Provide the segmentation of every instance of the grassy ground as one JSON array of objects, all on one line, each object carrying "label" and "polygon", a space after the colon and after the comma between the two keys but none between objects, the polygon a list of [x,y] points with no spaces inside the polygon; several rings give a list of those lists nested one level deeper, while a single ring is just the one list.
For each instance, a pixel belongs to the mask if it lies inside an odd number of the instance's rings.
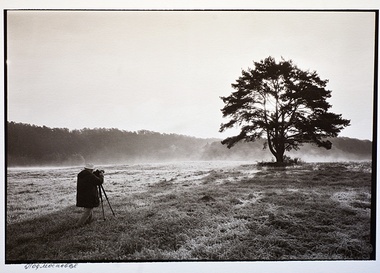
[{"label": "grassy ground", "polygon": [[204,163],[154,164],[104,167],[106,172],[105,190],[117,217],[112,216],[108,203],[104,202],[106,221],[102,220],[102,207],[95,209],[95,215],[99,220],[80,228],[74,226],[82,211],[75,207],[75,178],[80,169],[8,170],[6,245],[6,258],[7,262],[34,261],[109,261],[192,260],[348,260],[369,259],[371,251],[370,239],[371,163],[334,163],[306,164],[285,168],[268,168],[250,164]]}]

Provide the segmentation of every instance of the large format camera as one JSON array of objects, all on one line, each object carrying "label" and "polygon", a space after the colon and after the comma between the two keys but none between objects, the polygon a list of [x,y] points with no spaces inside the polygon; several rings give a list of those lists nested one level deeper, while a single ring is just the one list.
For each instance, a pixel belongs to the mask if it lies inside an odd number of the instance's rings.
[{"label": "large format camera", "polygon": [[98,169],[93,172],[96,176],[98,176],[99,178],[100,174],[104,174],[106,172],[103,170],[98,170]]}]

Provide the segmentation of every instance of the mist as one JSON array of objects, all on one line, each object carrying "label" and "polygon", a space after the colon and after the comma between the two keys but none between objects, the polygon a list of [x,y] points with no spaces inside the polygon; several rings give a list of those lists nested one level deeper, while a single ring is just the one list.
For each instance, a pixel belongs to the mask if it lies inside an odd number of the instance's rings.
[{"label": "mist", "polygon": [[[268,148],[263,150],[265,139],[260,139],[253,142],[241,142],[229,149],[220,143],[222,139],[210,138],[206,139],[176,134],[167,134],[144,130],[133,132],[123,131],[116,129],[94,129],[70,130],[63,128],[51,128],[19,123],[9,122],[8,126],[7,147],[7,167],[56,166],[83,166],[87,161],[97,165],[152,163],[160,163],[177,161],[241,161],[260,162],[275,161]],[[332,143],[332,149],[328,150],[309,144],[305,144],[297,151],[292,150],[284,155],[305,162],[372,161],[372,141],[340,137],[329,139]]]}]

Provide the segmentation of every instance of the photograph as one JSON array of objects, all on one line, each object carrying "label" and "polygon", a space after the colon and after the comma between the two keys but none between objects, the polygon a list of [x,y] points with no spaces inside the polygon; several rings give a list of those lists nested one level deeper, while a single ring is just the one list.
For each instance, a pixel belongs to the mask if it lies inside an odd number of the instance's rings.
[{"label": "photograph", "polygon": [[378,33],[379,11],[375,9],[172,9],[76,9],[8,8],[3,11],[4,77],[4,264],[15,271],[64,269],[73,272],[92,265],[107,271],[107,266],[131,266],[128,272],[174,272],[177,265],[184,272],[214,272],[215,268],[242,266],[241,272],[272,264],[279,273],[282,264],[292,266],[294,272],[303,264],[314,266],[339,265],[347,269],[351,263],[375,266],[378,249],[376,245]]}]

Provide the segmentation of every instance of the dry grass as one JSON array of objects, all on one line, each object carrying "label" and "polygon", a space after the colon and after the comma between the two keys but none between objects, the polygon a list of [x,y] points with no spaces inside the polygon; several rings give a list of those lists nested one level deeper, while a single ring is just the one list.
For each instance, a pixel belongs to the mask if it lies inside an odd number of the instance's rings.
[{"label": "dry grass", "polygon": [[[73,228],[82,211],[75,207],[75,178],[79,168],[58,169],[8,170],[7,199],[6,262],[47,261],[112,261],[223,260],[370,260],[371,247],[370,240],[371,171],[371,163],[336,163],[306,164],[285,168],[268,168],[250,164],[222,162],[188,162],[175,164],[152,164],[125,166],[104,166],[106,173],[105,189],[117,217],[113,217],[105,201],[104,206],[107,220],[94,222],[81,228]],[[101,208],[97,208],[95,215],[102,220]]]}]

